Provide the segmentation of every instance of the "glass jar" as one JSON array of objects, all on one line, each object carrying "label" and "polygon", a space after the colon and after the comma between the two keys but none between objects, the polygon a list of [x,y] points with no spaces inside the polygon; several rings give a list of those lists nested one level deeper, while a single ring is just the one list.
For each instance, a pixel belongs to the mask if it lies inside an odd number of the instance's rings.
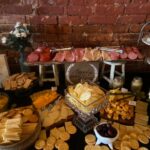
[{"label": "glass jar", "polygon": [[141,77],[134,77],[131,83],[131,91],[134,93],[139,93],[140,92],[142,88],[143,82]]},{"label": "glass jar", "polygon": [[113,81],[112,85],[114,89],[117,88],[122,88],[124,83],[124,81],[122,77],[120,76],[116,77],[115,77]]}]

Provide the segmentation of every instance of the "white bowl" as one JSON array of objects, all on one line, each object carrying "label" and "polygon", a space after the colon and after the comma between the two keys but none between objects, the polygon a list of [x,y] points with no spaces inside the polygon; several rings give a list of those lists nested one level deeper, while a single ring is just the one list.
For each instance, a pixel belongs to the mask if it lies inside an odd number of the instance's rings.
[{"label": "white bowl", "polygon": [[105,124],[108,122],[103,122],[99,124],[94,127],[94,132],[97,138],[96,146],[97,145],[102,144],[100,143],[106,144],[111,148],[109,149],[113,149],[113,147],[112,143],[117,140],[117,139],[119,136],[119,130],[115,128],[117,131],[117,135],[116,136],[112,138],[106,137],[103,136],[98,133],[97,128],[99,125]]}]

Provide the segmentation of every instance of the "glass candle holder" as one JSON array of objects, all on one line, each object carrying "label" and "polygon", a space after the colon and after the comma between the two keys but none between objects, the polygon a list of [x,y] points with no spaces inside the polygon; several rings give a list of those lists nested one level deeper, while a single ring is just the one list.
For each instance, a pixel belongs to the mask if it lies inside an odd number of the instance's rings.
[{"label": "glass candle holder", "polygon": [[137,94],[138,93],[141,91],[143,84],[142,78],[140,77],[134,77],[131,83],[131,90],[132,92]]},{"label": "glass candle holder", "polygon": [[122,77],[118,76],[119,77],[115,77],[113,81],[112,86],[114,89],[117,88],[122,88],[124,83],[124,79]]}]

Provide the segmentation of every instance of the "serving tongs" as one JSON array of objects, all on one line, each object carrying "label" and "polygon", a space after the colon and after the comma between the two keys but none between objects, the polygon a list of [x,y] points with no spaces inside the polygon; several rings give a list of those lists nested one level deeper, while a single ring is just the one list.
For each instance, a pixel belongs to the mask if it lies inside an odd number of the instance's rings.
[{"label": "serving tongs", "polygon": [[67,47],[65,48],[51,48],[52,52],[64,51],[68,51],[73,49],[73,47]]}]

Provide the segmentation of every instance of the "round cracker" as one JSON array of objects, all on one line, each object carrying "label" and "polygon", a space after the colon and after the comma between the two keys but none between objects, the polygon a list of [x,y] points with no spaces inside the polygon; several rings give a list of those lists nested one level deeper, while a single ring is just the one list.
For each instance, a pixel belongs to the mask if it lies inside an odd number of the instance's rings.
[{"label": "round cracker", "polygon": [[84,150],[93,150],[91,149],[95,146],[91,145],[86,145],[84,148]]},{"label": "round cracker", "polygon": [[64,142],[63,140],[59,139],[58,139],[55,144],[55,146],[57,149],[61,146],[59,145]]},{"label": "round cracker", "polygon": [[147,150],[149,149],[145,147],[142,147],[138,148],[138,150]]},{"label": "round cracker", "polygon": [[69,145],[65,142],[61,143],[60,143],[59,147],[58,145],[58,150],[69,150]]},{"label": "round cracker", "polygon": [[121,142],[119,141],[115,141],[113,144],[114,148],[118,150],[120,150],[121,146]]},{"label": "round cracker", "polygon": [[62,139],[64,141],[66,141],[70,139],[70,134],[66,132],[61,132],[59,136],[61,140]]},{"label": "round cracker", "polygon": [[131,150],[131,148],[127,146],[123,146],[122,145],[121,150]]},{"label": "round cracker", "polygon": [[137,139],[137,134],[133,132],[131,132],[130,135],[131,138],[136,139]]},{"label": "round cracker", "polygon": [[102,150],[101,147],[102,146],[96,145],[94,145],[91,150]]},{"label": "round cracker", "polygon": [[145,135],[141,134],[138,136],[138,139],[141,143],[146,144],[150,143],[149,142],[149,140]]},{"label": "round cracker", "polygon": [[49,136],[46,141],[47,145],[52,144],[50,145],[55,145],[56,141],[56,138],[53,136]]},{"label": "round cracker", "polygon": [[102,149],[100,150],[109,150],[109,148],[107,146],[103,145],[99,147]]},{"label": "round cracker", "polygon": [[45,145],[45,141],[42,139],[40,139],[36,141],[35,144],[35,148],[38,150],[43,149]]},{"label": "round cracker", "polygon": [[71,125],[66,128],[66,129],[69,134],[75,134],[77,132],[77,128],[75,126]]},{"label": "round cracker", "polygon": [[144,133],[145,136],[150,139],[150,131],[149,130],[145,130]]},{"label": "round cracker", "polygon": [[135,139],[130,139],[129,143],[130,141],[130,147],[133,149],[138,149],[139,147],[139,142]]},{"label": "round cracker", "polygon": [[92,134],[89,134],[85,136],[85,141],[87,144],[92,143],[96,141],[96,137]]},{"label": "round cracker", "polygon": [[54,149],[54,145],[48,144],[46,144],[43,149],[44,150],[53,150]]}]

